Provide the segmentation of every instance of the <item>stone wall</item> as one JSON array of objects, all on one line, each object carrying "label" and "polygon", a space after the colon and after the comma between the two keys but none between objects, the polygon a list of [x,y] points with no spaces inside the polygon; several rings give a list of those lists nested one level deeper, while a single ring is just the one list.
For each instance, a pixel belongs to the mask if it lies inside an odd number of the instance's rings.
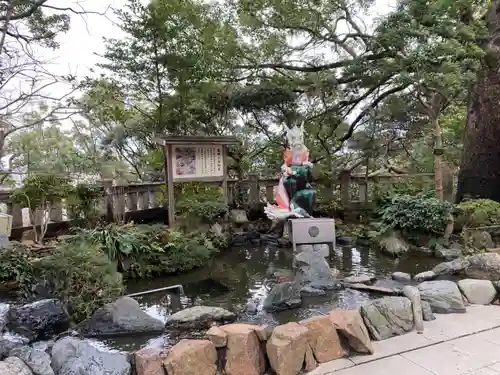
[{"label": "stone wall", "polygon": [[347,356],[351,353],[373,354],[373,349],[368,331],[359,312],[348,310],[332,310],[329,315],[314,317],[297,323],[293,322],[275,327],[237,323],[211,327],[206,333],[206,339],[196,340],[182,340],[170,349],[168,355],[164,350],[146,348],[134,353],[137,375],[181,375],[185,374],[212,375],[223,373],[230,375],[264,375],[270,367],[277,375],[296,375],[304,371],[312,371],[319,364]]}]

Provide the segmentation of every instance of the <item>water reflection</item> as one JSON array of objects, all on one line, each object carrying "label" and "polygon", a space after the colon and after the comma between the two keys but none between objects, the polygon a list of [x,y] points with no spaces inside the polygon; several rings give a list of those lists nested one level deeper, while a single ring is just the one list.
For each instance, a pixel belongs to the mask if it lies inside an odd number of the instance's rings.
[{"label": "water reflection", "polygon": [[[332,308],[357,308],[362,302],[375,297],[367,293],[349,289],[334,292],[325,296],[305,298],[302,308],[271,314],[262,311],[262,303],[273,284],[277,282],[277,278],[269,275],[268,269],[271,263],[274,270],[291,271],[292,254],[290,249],[280,249],[264,247],[231,249],[223,256],[213,261],[207,266],[185,274],[129,283],[127,292],[131,293],[178,284],[184,285],[184,296],[174,291],[165,292],[137,297],[141,305],[150,315],[166,321],[171,314],[184,308],[199,305],[219,306],[234,311],[243,311],[246,304],[250,301],[257,306],[257,313],[249,314],[242,313],[241,321],[259,324],[263,323],[275,325],[291,321],[295,321],[315,315],[328,313]],[[369,248],[344,247],[335,249],[329,260],[330,265],[340,271],[340,277],[368,274],[378,277],[377,286],[402,286],[390,279],[390,273],[397,271],[408,272],[413,274],[432,268],[439,261],[423,254],[410,254],[406,258],[396,259],[388,258]],[[168,335],[161,337],[125,337],[105,341],[106,345],[125,350],[136,349],[145,345],[151,346],[162,345],[168,340]]]}]

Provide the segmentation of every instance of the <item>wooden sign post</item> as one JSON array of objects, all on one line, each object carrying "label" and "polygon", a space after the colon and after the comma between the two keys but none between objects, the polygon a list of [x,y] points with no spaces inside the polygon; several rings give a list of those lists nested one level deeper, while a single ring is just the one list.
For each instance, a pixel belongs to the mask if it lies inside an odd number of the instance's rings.
[{"label": "wooden sign post", "polygon": [[168,216],[169,226],[175,222],[175,206],[174,183],[179,182],[221,182],[225,203],[228,204],[227,146],[234,145],[239,143],[236,137],[223,136],[219,137],[215,136],[171,136],[167,137],[160,137],[158,143],[162,145],[165,159],[165,176],[168,195]]}]

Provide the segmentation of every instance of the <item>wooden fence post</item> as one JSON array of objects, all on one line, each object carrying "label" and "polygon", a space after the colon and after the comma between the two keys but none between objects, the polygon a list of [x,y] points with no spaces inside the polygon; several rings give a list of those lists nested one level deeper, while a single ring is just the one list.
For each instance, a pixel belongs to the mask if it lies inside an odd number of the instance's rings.
[{"label": "wooden fence post", "polygon": [[128,211],[137,211],[138,209],[138,193],[134,191],[135,192],[127,192],[127,203]]},{"label": "wooden fence post", "polygon": [[49,215],[50,221],[55,222],[61,222],[62,220],[62,202],[56,202],[51,208]]},{"label": "wooden fence post", "polygon": [[266,199],[268,203],[273,202],[274,200],[274,185],[267,185],[266,188]]},{"label": "wooden fence post", "polygon": [[12,227],[14,228],[18,228],[23,227],[22,207],[18,205],[13,205],[9,204],[8,207],[8,214],[12,215]]},{"label": "wooden fence post", "polygon": [[252,173],[253,174],[249,174],[249,185],[250,183],[249,190],[249,201],[250,205],[254,205],[259,203],[260,199],[259,188],[258,174]]},{"label": "wooden fence post", "polygon": [[125,180],[120,178],[116,181],[116,185],[112,187],[114,198],[114,204],[113,217],[115,221],[125,221],[126,206],[126,202],[125,193],[128,184]]},{"label": "wooden fence post", "polygon": [[368,185],[366,180],[358,182],[359,189],[358,196],[358,200],[361,202],[368,202]]},{"label": "wooden fence post", "polygon": [[34,214],[34,222],[35,223],[31,222],[31,225],[42,225],[42,224],[45,220],[47,213],[45,209],[46,208],[39,207],[35,209]]},{"label": "wooden fence post", "polygon": [[139,206],[139,210],[145,210],[149,209],[149,190],[145,191],[141,191],[139,194],[139,198],[138,202]]},{"label": "wooden fence post", "polygon": [[151,204],[151,208],[155,208],[159,206],[159,202],[157,192],[153,190],[148,190],[149,200]]}]

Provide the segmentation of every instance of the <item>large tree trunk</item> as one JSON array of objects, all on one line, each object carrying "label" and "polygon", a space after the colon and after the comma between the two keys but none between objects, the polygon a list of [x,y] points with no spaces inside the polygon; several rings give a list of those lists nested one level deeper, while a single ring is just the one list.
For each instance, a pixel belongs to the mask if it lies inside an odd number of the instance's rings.
[{"label": "large tree trunk", "polygon": [[493,0],[487,19],[489,32],[489,38],[483,47],[486,53],[476,82],[470,94],[469,106],[463,156],[458,181],[456,199],[457,203],[467,198],[482,198],[495,200],[500,202],[500,72],[500,0]]},{"label": "large tree trunk", "polygon": [[443,188],[443,177],[442,156],[443,152],[442,139],[442,133],[438,118],[436,117],[431,120],[434,126],[434,136],[435,140],[434,149],[434,170],[435,190],[435,194],[436,198],[442,200],[444,199]]}]

